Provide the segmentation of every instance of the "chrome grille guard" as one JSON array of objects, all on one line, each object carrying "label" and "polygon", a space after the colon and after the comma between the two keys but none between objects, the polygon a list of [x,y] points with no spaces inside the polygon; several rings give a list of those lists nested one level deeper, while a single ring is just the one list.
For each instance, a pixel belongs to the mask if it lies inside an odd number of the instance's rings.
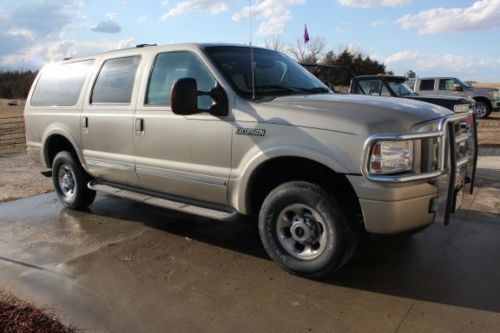
[{"label": "chrome grille guard", "polygon": [[[456,160],[456,155],[453,153],[454,163],[450,163],[458,168],[473,160],[473,171],[471,180],[475,180],[475,172],[477,161],[477,124],[472,112],[456,114],[450,116],[441,118],[439,122],[438,129],[434,131],[396,134],[378,134],[370,136],[365,142],[363,151],[361,173],[368,179],[375,182],[402,183],[407,182],[432,179],[440,176],[448,172],[447,167],[447,152],[451,146],[455,147],[455,144],[471,139],[473,140],[474,153],[468,152],[467,155],[459,160]],[[436,138],[438,150],[437,157],[437,167],[432,171],[420,173],[413,172],[394,175],[385,175],[373,174],[369,172],[370,154],[375,144],[379,141],[395,141],[410,140],[431,139]],[[457,136],[455,134],[454,124],[461,121],[466,120],[470,115],[473,120],[472,129],[465,134]],[[471,193],[473,186],[473,182],[471,185]]]}]

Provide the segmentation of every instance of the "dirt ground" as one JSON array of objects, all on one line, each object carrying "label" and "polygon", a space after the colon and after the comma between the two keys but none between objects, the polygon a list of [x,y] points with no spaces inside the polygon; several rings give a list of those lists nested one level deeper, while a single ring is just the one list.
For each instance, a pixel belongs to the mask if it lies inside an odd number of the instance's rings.
[{"label": "dirt ground", "polygon": [[3,202],[25,197],[49,192],[53,190],[51,179],[43,176],[39,173],[44,169],[33,162],[26,152],[21,153],[7,154],[0,154],[0,202]]}]

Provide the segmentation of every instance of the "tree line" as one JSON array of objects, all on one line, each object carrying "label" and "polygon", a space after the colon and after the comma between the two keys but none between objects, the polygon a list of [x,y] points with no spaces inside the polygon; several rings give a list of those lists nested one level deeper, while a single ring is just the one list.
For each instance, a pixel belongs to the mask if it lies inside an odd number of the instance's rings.
[{"label": "tree line", "polygon": [[[334,87],[338,85],[345,86],[349,85],[353,76],[361,75],[382,74],[392,74],[392,72],[388,72],[385,65],[359,51],[353,50],[346,47],[337,51],[330,50],[325,52],[326,44],[325,39],[321,37],[315,37],[306,44],[302,38],[298,38],[290,43],[286,43],[278,37],[266,41],[266,47],[272,49],[290,54],[296,60],[300,63],[307,65],[306,68],[312,72],[322,80],[327,82]],[[315,64],[327,65],[320,69],[312,67]]]},{"label": "tree line", "polygon": [[0,98],[11,99],[25,99],[29,92],[31,86],[37,74],[37,71],[2,71],[0,74]]}]

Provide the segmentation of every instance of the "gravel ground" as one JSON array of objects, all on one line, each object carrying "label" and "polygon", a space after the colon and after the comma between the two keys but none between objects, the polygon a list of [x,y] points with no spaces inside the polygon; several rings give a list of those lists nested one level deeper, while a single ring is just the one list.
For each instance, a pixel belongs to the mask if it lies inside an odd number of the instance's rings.
[{"label": "gravel ground", "polygon": [[49,192],[53,190],[52,182],[50,178],[45,177],[39,173],[44,169],[33,162],[26,152],[21,153],[7,154],[0,154],[0,202],[3,202],[25,197]]}]

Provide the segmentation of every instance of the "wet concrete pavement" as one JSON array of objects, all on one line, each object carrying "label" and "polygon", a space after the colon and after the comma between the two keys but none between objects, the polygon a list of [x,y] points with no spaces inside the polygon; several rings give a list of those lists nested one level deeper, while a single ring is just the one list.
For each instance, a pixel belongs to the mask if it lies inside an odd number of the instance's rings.
[{"label": "wet concrete pavement", "polygon": [[466,198],[463,211],[453,217],[450,227],[435,224],[417,235],[378,238],[363,242],[352,261],[335,275],[323,281],[312,281],[293,276],[282,271],[268,259],[260,243],[255,221],[224,223],[177,213],[109,196],[99,196],[88,212],[77,212],[63,209],[53,193],[0,204],[0,288],[53,311],[66,323],[71,323],[85,331],[108,332],[179,332],[183,331],[252,332],[258,331],[307,332],[359,331],[382,332],[409,331],[498,331],[500,326],[500,156],[480,159],[478,187],[474,196]]}]

